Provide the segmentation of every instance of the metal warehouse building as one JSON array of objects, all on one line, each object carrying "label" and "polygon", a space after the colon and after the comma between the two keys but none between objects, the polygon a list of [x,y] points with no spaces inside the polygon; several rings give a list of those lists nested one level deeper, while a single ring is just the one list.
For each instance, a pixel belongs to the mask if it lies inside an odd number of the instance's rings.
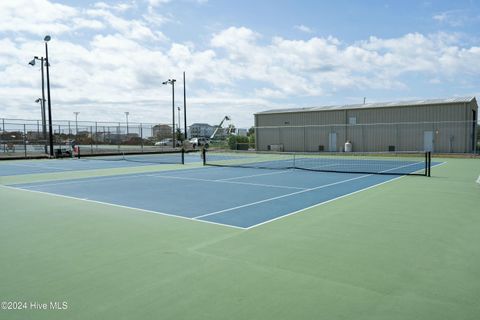
[{"label": "metal warehouse building", "polygon": [[366,152],[389,151],[430,151],[442,153],[467,153],[474,152],[476,148],[476,141],[478,106],[475,97],[362,104],[305,108],[270,110],[255,114],[256,140],[256,149],[261,152],[266,150],[308,152],[328,151],[332,152],[343,151],[345,142],[350,140],[354,151]]}]

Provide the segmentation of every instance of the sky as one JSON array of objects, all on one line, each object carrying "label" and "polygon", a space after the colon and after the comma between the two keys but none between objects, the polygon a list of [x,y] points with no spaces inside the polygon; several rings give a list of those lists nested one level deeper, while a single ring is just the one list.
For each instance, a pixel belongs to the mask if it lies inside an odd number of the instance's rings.
[{"label": "sky", "polygon": [[40,119],[40,106],[34,101],[41,96],[41,76],[39,63],[33,67],[27,63],[35,56],[45,56],[44,35],[50,35],[49,49],[52,117],[54,121],[74,119],[74,112],[80,112],[77,120],[125,122],[125,112],[129,112],[129,122],[158,123],[172,123],[172,86],[161,85],[166,79],[177,79],[175,87],[175,106],[183,108],[183,71],[186,75],[187,124],[198,122],[217,124],[228,114],[237,128],[247,128],[253,125],[254,113],[271,109],[363,103],[364,96],[370,102],[475,96],[480,94],[480,1],[388,1],[224,0],[128,0],[121,1],[24,0],[0,0],[0,118]]}]

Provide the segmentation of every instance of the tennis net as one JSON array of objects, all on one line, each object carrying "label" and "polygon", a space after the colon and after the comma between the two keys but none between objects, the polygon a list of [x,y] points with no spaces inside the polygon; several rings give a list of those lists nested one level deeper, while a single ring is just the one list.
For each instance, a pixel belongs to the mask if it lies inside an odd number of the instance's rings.
[{"label": "tennis net", "polygon": [[254,168],[269,169],[298,169],[311,171],[366,174],[401,175],[417,175],[430,176],[431,160],[431,156],[430,152],[398,152],[364,153],[353,152],[345,153],[303,153],[281,152],[266,152],[240,151],[208,150],[203,153],[204,165],[216,166]]},{"label": "tennis net", "polygon": [[87,160],[114,161],[126,161],[143,163],[158,164],[184,164],[184,156],[185,152],[182,148],[181,150],[177,150],[157,152],[143,152],[145,153],[134,152],[104,153],[97,153],[81,155],[79,153],[77,156],[78,159]]}]

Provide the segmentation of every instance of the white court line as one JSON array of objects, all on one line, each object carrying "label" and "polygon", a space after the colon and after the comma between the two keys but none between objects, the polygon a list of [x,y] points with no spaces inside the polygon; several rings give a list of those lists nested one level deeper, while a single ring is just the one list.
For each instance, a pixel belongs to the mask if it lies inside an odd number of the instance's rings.
[{"label": "white court line", "polygon": [[150,210],[132,207],[105,202],[75,197],[46,192],[26,189],[8,186],[0,185],[0,187],[11,189],[19,191],[30,192],[35,193],[57,197],[82,201],[98,204],[110,206],[127,209],[134,210],[147,213],[151,213],[169,217],[178,218],[186,220],[195,221],[195,222],[199,221],[211,224],[224,226],[236,229],[246,230],[246,228],[241,227],[233,225],[225,224],[216,222],[199,220],[179,215],[172,214]]},{"label": "white court line", "polygon": [[[125,206],[104,202],[61,195],[47,192],[26,189],[23,187],[15,187],[0,185],[2,187],[11,189],[42,194],[76,200],[89,202],[123,208],[141,211],[141,212],[152,213],[182,219],[198,221],[211,224],[224,226],[236,229],[248,230],[267,223],[298,213],[317,206],[322,205],[353,194],[390,182],[405,177],[404,175],[396,178],[379,183],[363,189],[322,202],[309,207],[274,218],[246,228],[228,224],[198,219],[200,216],[191,218],[182,216],[138,208]],[[141,177],[146,175],[144,173],[139,175],[130,175],[118,177],[92,178],[95,180],[102,179],[113,179],[118,178],[118,179],[130,177]],[[336,184],[369,176],[372,174],[337,182]],[[202,168],[208,169],[213,167],[201,167],[197,168],[191,168],[182,170],[180,171],[195,170]],[[442,162],[431,167],[445,164],[447,162]],[[318,189],[328,186],[326,185],[315,188]],[[85,180],[75,181],[78,182],[85,182]],[[395,169],[391,169],[387,171],[394,170]],[[216,166],[214,169],[218,169]],[[52,185],[51,183],[46,185]],[[295,193],[301,193],[300,191]]]},{"label": "white court line", "polygon": [[194,181],[207,182],[219,183],[234,184],[244,185],[257,186],[275,188],[289,189],[302,190],[306,190],[306,188],[297,187],[285,186],[276,185],[262,184],[244,182],[232,181],[215,180],[207,179],[196,178],[182,177],[171,176],[161,175],[157,175],[147,174],[146,176],[154,177],[159,178],[175,179],[182,180]]},{"label": "white court line", "polygon": [[137,174],[135,175],[123,175],[119,176],[97,177],[93,177],[77,178],[79,179],[65,181],[49,183],[47,182],[45,183],[28,185],[26,185],[30,183],[21,184],[20,184],[22,189],[26,189],[31,188],[47,186],[66,185],[71,184],[84,183],[90,181],[96,181],[113,180],[117,180],[129,178],[134,178],[143,177],[146,175],[144,174]]},{"label": "white court line", "polygon": [[355,191],[347,194],[330,199],[313,205],[308,207],[303,208],[299,210],[280,216],[259,223],[246,228],[248,230],[280,219],[305,211],[309,209],[329,203],[348,196],[367,190],[399,179],[404,177],[406,176],[400,176],[374,185],[361,189]]},{"label": "white court line", "polygon": [[9,165],[22,167],[26,167],[46,169],[53,169],[69,171],[74,169],[70,169],[62,167],[49,166],[48,164],[45,166],[40,165],[36,164],[36,165],[31,164],[13,163],[6,163]]},{"label": "white court line", "polygon": [[[214,215],[238,209],[255,205],[262,203],[271,201],[286,197],[320,189],[331,186],[336,185],[355,180],[374,175],[375,174],[368,174],[349,179],[338,181],[334,183],[323,185],[316,187],[310,188],[284,195],[270,198],[238,206],[222,210],[217,211],[194,217],[194,219],[200,219],[205,217]],[[419,163],[414,163],[401,166],[382,171],[379,173],[384,173],[402,168],[411,166],[416,165],[424,162],[417,162]],[[330,200],[332,201],[340,197],[335,198]],[[293,213],[289,213],[285,215],[289,215]],[[284,217],[284,215],[280,217]],[[387,180],[390,181],[392,180]]]},{"label": "white court line", "polygon": [[194,219],[198,219],[209,216],[238,209],[251,206],[258,204],[275,200],[307,192],[324,188],[335,185],[363,178],[372,175],[362,175],[362,176],[349,179],[343,180],[328,184],[319,186],[313,188],[303,189],[303,190],[291,193],[262,200],[230,208],[214,212],[209,213],[202,215],[194,217]]},{"label": "white court line", "polygon": [[480,184],[480,174],[478,178],[476,181],[476,183]]},{"label": "white court line", "polygon": [[[247,230],[281,219],[312,208],[323,205],[342,198],[376,187],[385,184],[405,177],[407,175],[403,175],[374,185],[355,191],[332,199],[327,200],[305,208],[280,216],[262,222],[251,226],[246,228]],[[448,162],[442,162],[431,166],[433,167],[440,166],[445,164]],[[424,169],[420,169],[420,170],[414,172],[418,172]],[[480,180],[480,175],[479,178]]]},{"label": "white court line", "polygon": [[292,170],[285,170],[285,171],[265,173],[261,174],[250,175],[234,177],[230,178],[220,179],[215,180],[217,181],[227,181],[232,180],[245,178],[262,176],[278,174],[287,173],[292,172]]},{"label": "white court line", "polygon": [[[262,222],[251,226],[246,228],[248,230],[268,223],[271,222],[302,212],[315,207],[323,205],[342,198],[376,187],[385,184],[405,177],[407,175],[403,175],[374,185],[358,190],[355,191],[335,198],[324,201],[308,207],[280,216]],[[442,162],[432,166],[432,167],[439,166],[445,164],[446,164],[446,162]],[[419,169],[418,171],[414,171],[416,172],[420,171]],[[480,177],[479,175],[479,179],[480,181]]]}]

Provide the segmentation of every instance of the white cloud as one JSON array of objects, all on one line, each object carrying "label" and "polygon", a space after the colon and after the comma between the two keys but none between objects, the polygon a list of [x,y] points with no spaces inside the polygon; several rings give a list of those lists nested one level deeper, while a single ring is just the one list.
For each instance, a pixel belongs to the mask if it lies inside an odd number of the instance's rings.
[{"label": "white cloud", "polygon": [[214,35],[211,41],[211,45],[214,47],[225,48],[231,53],[235,52],[242,53],[246,54],[251,47],[254,46],[255,41],[260,38],[259,34],[247,28],[243,27],[238,28],[234,27],[231,27],[225,30],[224,30],[219,33]]},{"label": "white cloud", "polygon": [[114,5],[108,4],[104,2],[98,2],[93,5],[94,8],[112,10],[120,12],[123,12],[134,7],[135,6],[135,2],[127,3],[119,3]]},{"label": "white cloud", "polygon": [[153,26],[161,26],[165,24],[173,21],[171,14],[166,15],[158,13],[154,7],[150,6],[149,6],[147,10],[147,13],[143,15],[143,19]]},{"label": "white cloud", "polygon": [[313,33],[313,30],[310,28],[304,25],[295,25],[294,28],[295,29],[305,33]]},{"label": "white cloud", "polygon": [[473,16],[472,13],[466,10],[450,10],[439,13],[435,14],[432,18],[436,21],[440,23],[446,24],[452,27],[461,27],[475,21],[479,20],[479,16]]},{"label": "white cloud", "polygon": [[[124,117],[123,111],[130,110],[132,121],[169,122],[171,93],[161,82],[172,77],[177,78],[177,89],[181,90],[181,73],[187,71],[189,115],[192,121],[215,122],[227,113],[233,117],[237,126],[247,127],[253,122],[252,113],[264,109],[295,106],[291,101],[304,97],[320,98],[343,91],[364,90],[405,90],[409,88],[408,76],[424,77],[426,83],[439,86],[449,79],[476,77],[480,71],[480,47],[464,45],[458,35],[449,33],[420,34],[410,33],[394,38],[371,37],[354,43],[346,43],[335,37],[314,37],[304,40],[276,37],[269,39],[248,27],[229,27],[212,34],[209,40],[197,46],[191,42],[179,43],[168,39],[162,32],[162,25],[172,22],[171,17],[147,7],[133,19],[127,19],[121,6],[98,3],[86,9],[54,4],[45,0],[29,0],[28,5],[20,0],[13,5],[10,1],[0,2],[0,94],[2,98],[1,115],[7,117],[31,117],[28,110],[39,108],[32,102],[39,96],[40,78],[38,67],[32,68],[26,63],[35,55],[43,55],[42,37],[53,29],[57,35],[50,41],[52,96],[56,118],[71,118],[73,111],[81,111],[84,118],[121,121]],[[80,42],[68,35],[84,29],[95,32],[85,34]],[[38,15],[21,10],[22,5],[41,11]],[[160,5],[159,0],[149,5]],[[123,4],[133,6],[133,2]]]},{"label": "white cloud", "polygon": [[172,1],[170,0],[148,0],[148,4],[153,7],[155,7],[161,5],[166,4]]},{"label": "white cloud", "polygon": [[44,0],[18,0],[14,1],[0,1],[0,32],[23,32],[29,34],[42,35],[55,32],[57,34],[63,33],[71,30],[69,24],[69,20],[79,15],[78,10],[72,7]]},{"label": "white cloud", "polygon": [[111,27],[119,32],[125,36],[132,39],[139,40],[158,40],[162,41],[167,38],[159,31],[155,32],[150,29],[143,21],[137,20],[128,20],[120,17],[116,15],[109,11],[102,9],[91,9],[86,11],[89,17],[95,17],[102,20]]}]

